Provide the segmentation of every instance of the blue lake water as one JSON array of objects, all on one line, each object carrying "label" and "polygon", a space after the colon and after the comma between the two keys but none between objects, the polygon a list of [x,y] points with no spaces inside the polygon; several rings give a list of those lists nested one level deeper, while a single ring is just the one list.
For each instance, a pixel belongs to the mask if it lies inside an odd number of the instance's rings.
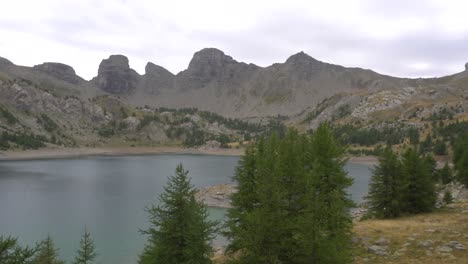
[{"label": "blue lake water", "polygon": [[[43,239],[49,234],[60,249],[59,254],[64,259],[70,262],[79,244],[80,236],[86,226],[93,236],[99,255],[97,263],[116,264],[136,263],[137,256],[147,239],[138,230],[147,228],[147,217],[144,208],[157,200],[158,196],[162,191],[168,175],[172,175],[178,163],[182,163],[189,172],[193,185],[198,188],[229,182],[239,157],[229,156],[194,155],[143,155],[141,156],[94,156],[78,158],[22,161],[0,161],[0,235],[10,235],[18,237],[22,244],[31,245],[35,242]],[[349,194],[358,203],[367,192],[370,175],[370,169],[368,165],[348,163],[345,168],[354,181]],[[226,210],[211,208],[210,213],[213,218],[222,219]]]}]

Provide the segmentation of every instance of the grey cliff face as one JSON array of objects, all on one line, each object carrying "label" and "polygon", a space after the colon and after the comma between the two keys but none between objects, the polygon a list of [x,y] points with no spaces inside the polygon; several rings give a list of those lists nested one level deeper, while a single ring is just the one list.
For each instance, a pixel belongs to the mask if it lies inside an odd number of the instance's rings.
[{"label": "grey cliff face", "polygon": [[99,66],[98,75],[95,80],[98,87],[104,91],[108,92],[112,94],[128,94],[134,91],[137,87],[140,76],[132,69],[130,69],[129,64],[128,58],[122,55],[111,55],[108,59],[104,59]]},{"label": "grey cliff face", "polygon": [[195,53],[189,64],[188,69],[182,72],[177,75],[177,86],[183,90],[198,89],[213,83],[213,85],[217,85],[221,83],[228,87],[234,85],[239,84],[253,74],[253,72],[259,68],[253,64],[249,65],[235,61],[231,56],[226,55],[220,50],[213,48],[206,48]]},{"label": "grey cliff face", "polygon": [[49,63],[45,63],[38,65],[34,65],[33,69],[54,77],[55,78],[74,84],[79,84],[83,79],[76,75],[75,70],[70,66],[65,64],[59,63],[47,62]]},{"label": "grey cliff face", "polygon": [[145,68],[144,83],[144,87],[145,91],[151,94],[156,95],[160,94],[161,90],[168,89],[172,89],[174,86],[174,74],[173,74],[164,68],[160,66],[153,64],[155,63],[148,62]]}]

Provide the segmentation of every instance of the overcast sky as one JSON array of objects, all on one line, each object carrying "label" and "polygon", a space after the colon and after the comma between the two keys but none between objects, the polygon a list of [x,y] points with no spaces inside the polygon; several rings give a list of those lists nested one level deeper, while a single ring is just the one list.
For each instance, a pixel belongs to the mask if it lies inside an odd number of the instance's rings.
[{"label": "overcast sky", "polygon": [[303,51],[315,58],[323,61],[346,66],[368,68],[386,74],[404,77],[427,77],[440,76],[462,71],[468,59],[468,0],[349,0],[295,1],[215,0],[167,1],[143,0],[67,0],[14,0],[8,1],[2,0],[0,14],[0,56],[7,58],[16,64],[30,66],[48,61],[61,62],[73,66],[79,76],[89,79],[96,75],[99,62],[111,54],[123,54],[130,58],[130,66],[143,75],[145,65],[149,61],[162,66],[174,73],[185,70],[194,52],[206,47],[216,47],[237,60],[264,66],[277,62],[284,62],[290,55]]}]

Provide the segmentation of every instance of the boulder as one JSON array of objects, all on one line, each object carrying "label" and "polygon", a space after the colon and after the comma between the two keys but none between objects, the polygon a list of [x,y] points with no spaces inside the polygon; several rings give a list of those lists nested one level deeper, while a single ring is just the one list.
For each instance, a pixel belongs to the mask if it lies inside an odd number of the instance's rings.
[{"label": "boulder", "polygon": [[419,247],[422,247],[427,248],[432,246],[433,245],[433,241],[431,240],[423,240],[425,241],[420,241],[418,244]]},{"label": "boulder", "polygon": [[376,242],[375,240],[375,244],[382,246],[385,246],[389,244],[389,240],[383,237],[380,237]]},{"label": "boulder", "polygon": [[435,252],[442,253],[449,253],[453,251],[454,250],[450,247],[443,245],[445,246],[440,246],[435,249]]},{"label": "boulder", "polygon": [[452,249],[459,250],[463,250],[465,249],[464,245],[457,241],[450,241],[446,243],[442,246],[448,247]]},{"label": "boulder", "polygon": [[373,245],[368,247],[368,252],[379,256],[387,256],[388,254],[387,247],[377,245]]}]

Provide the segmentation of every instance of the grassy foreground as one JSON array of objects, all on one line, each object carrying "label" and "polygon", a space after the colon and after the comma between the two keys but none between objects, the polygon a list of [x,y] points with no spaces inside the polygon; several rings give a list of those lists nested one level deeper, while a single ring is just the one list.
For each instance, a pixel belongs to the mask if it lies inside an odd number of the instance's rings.
[{"label": "grassy foreground", "polygon": [[[354,227],[355,239],[354,238],[355,258],[355,263],[422,263],[426,264],[441,263],[468,263],[468,203],[457,203],[451,205],[447,208],[439,209],[435,212],[411,216],[403,217],[391,220],[367,220],[356,223]],[[369,252],[369,246],[375,245],[379,245],[386,248],[387,255],[382,254],[382,256]],[[460,250],[452,248],[452,250],[447,249],[447,244],[451,241],[455,241],[463,245],[465,249]]]},{"label": "grassy foreground", "polygon": [[[355,257],[354,263],[377,263],[388,264],[392,263],[433,264],[453,264],[468,263],[468,202],[452,204],[447,208],[439,209],[435,212],[410,216],[389,220],[366,220],[355,223],[353,232],[354,232],[353,244]],[[463,245],[465,249],[461,250],[453,249],[449,252],[444,252],[444,245],[451,241],[455,241]],[[380,255],[369,252],[369,246],[378,245],[386,250],[386,254]],[[221,254],[216,254],[213,259],[217,263],[225,263],[228,258]]]}]

